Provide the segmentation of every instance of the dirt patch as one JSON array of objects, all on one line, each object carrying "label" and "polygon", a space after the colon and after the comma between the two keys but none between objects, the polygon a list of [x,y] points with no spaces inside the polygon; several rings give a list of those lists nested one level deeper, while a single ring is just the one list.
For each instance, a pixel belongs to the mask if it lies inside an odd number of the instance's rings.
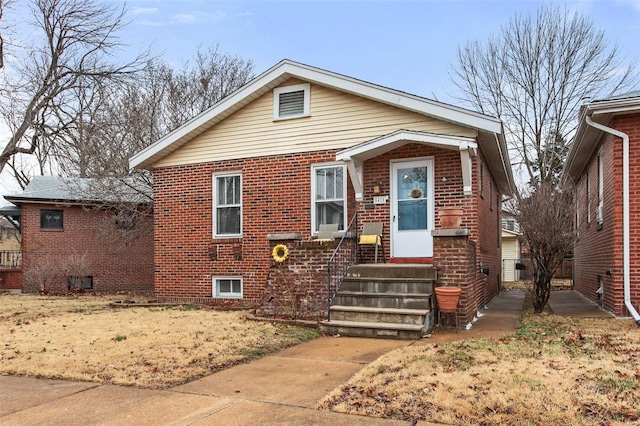
[{"label": "dirt patch", "polygon": [[[520,290],[531,291],[533,288],[533,282],[530,280],[520,280],[522,281],[504,282],[502,283],[502,287],[504,291],[515,290]],[[573,289],[573,281],[570,279],[553,279],[551,282],[551,291],[557,291],[568,290]]]},{"label": "dirt patch", "polygon": [[115,308],[109,306],[113,298],[97,296],[81,296],[61,297],[0,294],[0,335],[4,336],[0,350],[0,373],[99,382],[161,389],[181,384],[239,363],[245,362],[316,337],[317,333],[309,328],[261,322],[247,321],[244,312],[226,312],[203,309],[191,305]]},{"label": "dirt patch", "polygon": [[578,319],[559,317],[551,314],[533,315],[526,309],[517,332],[502,338],[472,340],[450,343],[408,347],[386,354],[362,370],[347,383],[334,391],[321,402],[320,408],[346,413],[413,421],[425,420],[450,424],[561,424],[570,425],[605,424],[640,424],[640,408],[637,403],[640,399],[640,330],[632,320],[606,319]]}]

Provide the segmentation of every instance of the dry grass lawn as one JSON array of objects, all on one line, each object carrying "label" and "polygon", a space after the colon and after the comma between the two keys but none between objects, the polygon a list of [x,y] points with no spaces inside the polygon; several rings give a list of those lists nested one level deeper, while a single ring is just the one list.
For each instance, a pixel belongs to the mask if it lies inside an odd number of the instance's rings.
[{"label": "dry grass lawn", "polygon": [[199,311],[192,306],[116,308],[108,307],[112,298],[96,296],[56,297],[0,294],[0,333],[2,340],[0,347],[0,373],[62,379],[89,381],[161,389],[181,384],[202,376],[314,338],[317,332],[311,329],[244,320],[243,312],[224,312],[205,309]]},{"label": "dry grass lawn", "polygon": [[[558,425],[593,425],[640,424],[640,329],[632,320],[563,318],[548,313],[538,316],[525,308],[520,328],[513,334],[497,340],[484,339],[445,344],[415,345],[388,353],[362,370],[347,383],[330,394],[320,404],[320,408],[340,412],[411,421],[425,420],[450,424],[510,425],[515,424]],[[531,303],[529,298],[524,307]]]}]

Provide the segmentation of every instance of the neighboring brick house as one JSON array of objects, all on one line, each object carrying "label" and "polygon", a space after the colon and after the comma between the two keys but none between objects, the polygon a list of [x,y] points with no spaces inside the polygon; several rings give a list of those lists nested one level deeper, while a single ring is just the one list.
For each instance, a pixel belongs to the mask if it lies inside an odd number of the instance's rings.
[{"label": "neighboring brick house", "polygon": [[[275,265],[271,255],[275,243],[285,243],[296,258],[295,274],[304,268],[306,279],[316,284],[307,297],[315,298],[326,313],[327,283],[325,265],[336,244],[320,245],[313,241],[321,224],[337,223],[341,231],[347,230],[356,212],[359,223],[383,221],[385,253],[392,263],[429,264],[438,269],[438,283],[463,286],[459,317],[469,323],[481,307],[500,290],[500,219],[502,194],[511,192],[512,178],[500,120],[481,114],[295,62],[284,60],[179,128],[132,157],[130,166],[154,171],[154,187],[156,295],[160,300],[261,305]],[[447,207],[463,209],[462,229],[442,230],[439,224],[441,209]]]},{"label": "neighboring brick house", "polygon": [[[82,190],[78,188],[89,188],[86,178],[67,181],[52,176],[36,176],[21,194],[4,197],[20,208],[20,223],[22,238],[22,267],[25,292],[47,291],[58,292],[79,288],[99,292],[116,292],[121,291],[148,292],[153,291],[153,239],[151,218],[141,219],[139,223],[122,220],[122,215],[115,214],[113,210],[98,207],[104,203],[89,195],[90,189]],[[132,227],[139,229],[146,227],[150,232],[130,241],[126,238]]]},{"label": "neighboring brick house", "polygon": [[574,284],[576,289],[590,299],[600,302],[604,308],[619,316],[633,316],[640,326],[640,317],[637,312],[640,302],[640,242],[637,237],[640,233],[640,199],[637,195],[640,190],[640,91],[605,99],[594,101],[584,105],[573,146],[569,154],[563,178],[574,182],[576,186],[576,223],[578,235],[574,250]]}]

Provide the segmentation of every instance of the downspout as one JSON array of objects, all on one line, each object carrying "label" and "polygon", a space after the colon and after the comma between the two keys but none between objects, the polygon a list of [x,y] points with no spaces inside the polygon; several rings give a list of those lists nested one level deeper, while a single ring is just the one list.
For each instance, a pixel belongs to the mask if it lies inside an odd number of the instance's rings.
[{"label": "downspout", "polygon": [[586,115],[586,123],[590,126],[602,131],[621,138],[623,142],[623,276],[624,302],[626,307],[629,311],[636,322],[640,327],[640,315],[631,303],[630,292],[630,226],[629,203],[629,136],[625,133],[619,131],[592,121],[590,116]]}]

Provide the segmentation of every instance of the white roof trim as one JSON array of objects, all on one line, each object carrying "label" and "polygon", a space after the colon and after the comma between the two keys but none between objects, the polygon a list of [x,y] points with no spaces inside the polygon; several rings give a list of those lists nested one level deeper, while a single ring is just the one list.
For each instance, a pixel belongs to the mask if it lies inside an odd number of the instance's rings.
[{"label": "white roof trim", "polygon": [[414,131],[400,130],[340,151],[336,155],[336,160],[346,161],[356,157],[362,161],[372,158],[410,142],[434,145],[454,150],[477,149],[477,144],[473,138],[443,135]]},{"label": "white roof trim", "polygon": [[361,201],[363,196],[363,174],[362,162],[378,156],[408,143],[418,143],[431,145],[460,152],[463,182],[463,193],[469,196],[472,192],[472,164],[471,157],[475,156],[478,146],[474,139],[466,137],[460,137],[405,130],[399,130],[394,132],[340,151],[336,153],[336,160],[346,162],[356,195],[356,200]]},{"label": "white roof trim", "polygon": [[567,157],[562,175],[562,180],[565,181],[570,178],[575,180],[579,178],[592,155],[600,139],[602,132],[590,126],[586,122],[586,117],[592,117],[593,120],[606,126],[614,116],[624,114],[630,114],[640,111],[640,96],[630,96],[615,99],[595,101],[585,105],[579,121],[578,127],[575,134],[572,147]]},{"label": "white roof trim", "polygon": [[631,96],[629,97],[599,101],[595,101],[587,105],[587,110],[593,114],[604,114],[627,113],[634,112],[640,110],[640,96]]},{"label": "white roof trim", "polygon": [[130,167],[152,169],[155,163],[209,128],[290,78],[295,77],[305,81],[315,83],[376,101],[450,122],[466,127],[498,134],[502,134],[502,124],[500,120],[475,112],[363,81],[346,76],[288,60],[283,60],[211,107],[130,158]]}]

